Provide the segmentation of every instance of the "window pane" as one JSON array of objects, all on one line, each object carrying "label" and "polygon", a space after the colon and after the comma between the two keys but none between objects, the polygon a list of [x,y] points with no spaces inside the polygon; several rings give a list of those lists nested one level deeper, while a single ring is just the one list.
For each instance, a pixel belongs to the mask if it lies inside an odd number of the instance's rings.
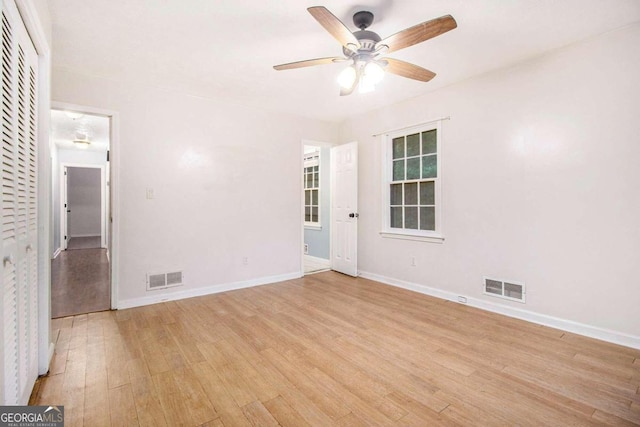
[{"label": "window pane", "polygon": [[403,228],[410,229],[418,229],[418,208],[416,207],[405,207],[405,227]]},{"label": "window pane", "polygon": [[391,184],[390,189],[390,204],[393,205],[402,205],[402,184]]},{"label": "window pane", "polygon": [[404,137],[400,137],[398,138],[394,138],[392,142],[393,152],[393,159],[396,159],[405,157],[404,152],[405,152],[404,148]]},{"label": "window pane", "polygon": [[422,156],[422,178],[433,178],[437,177],[437,155],[432,155],[428,156]]},{"label": "window pane", "polygon": [[318,172],[318,168],[320,168],[318,166],[314,166],[313,169],[313,171]]},{"label": "window pane", "polygon": [[404,172],[404,160],[398,160],[393,162],[393,179],[394,181],[403,180],[405,179]]},{"label": "window pane", "polygon": [[319,187],[319,174],[317,171],[314,175],[314,187],[317,188]]},{"label": "window pane", "polygon": [[305,207],[305,221],[308,222],[311,220],[310,207]]},{"label": "window pane", "polygon": [[313,176],[312,174],[308,174],[306,177],[306,188],[311,188],[313,185]]},{"label": "window pane", "polygon": [[390,210],[391,215],[390,220],[390,226],[393,228],[402,228],[402,207],[391,207]]},{"label": "window pane", "polygon": [[411,135],[407,135],[407,142],[406,149],[407,157],[414,156],[419,156],[420,154],[420,134],[415,134]]},{"label": "window pane", "polygon": [[435,198],[434,181],[428,182],[420,182],[420,205],[435,205]]},{"label": "window pane", "polygon": [[427,131],[422,133],[422,154],[429,154],[437,152],[437,132],[434,128],[434,130]]},{"label": "window pane", "polygon": [[318,207],[312,207],[311,222],[318,222]]},{"label": "window pane", "polygon": [[311,191],[312,197],[312,205],[317,206],[318,204],[318,190],[313,190]]},{"label": "window pane", "polygon": [[406,178],[407,180],[412,179],[419,179],[420,177],[420,159],[421,158],[417,157],[415,158],[407,159],[407,169]]},{"label": "window pane", "polygon": [[310,192],[309,190],[305,190],[305,205],[307,205],[307,206],[311,204],[311,197]]},{"label": "window pane", "polygon": [[404,205],[418,205],[418,183],[408,183],[404,185]]},{"label": "window pane", "polygon": [[435,231],[435,207],[420,207],[420,230],[428,230]]}]

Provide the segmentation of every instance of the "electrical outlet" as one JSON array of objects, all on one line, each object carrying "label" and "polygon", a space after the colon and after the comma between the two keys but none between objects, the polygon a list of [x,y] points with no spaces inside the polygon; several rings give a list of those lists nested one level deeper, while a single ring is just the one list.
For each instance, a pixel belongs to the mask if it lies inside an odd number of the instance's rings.
[{"label": "electrical outlet", "polygon": [[249,263],[249,261],[248,256],[247,258],[246,256],[242,258],[242,264],[244,265],[248,265]]},{"label": "electrical outlet", "polygon": [[411,266],[414,267],[417,265],[416,262],[416,257],[411,257]]},{"label": "electrical outlet", "polygon": [[304,244],[303,250],[304,252],[304,254],[308,254],[308,248],[309,250],[308,244]]},{"label": "electrical outlet", "polygon": [[467,302],[467,298],[463,296],[458,296],[457,299],[459,303],[461,303],[466,304]]},{"label": "electrical outlet", "polygon": [[154,192],[153,188],[147,188],[146,191],[146,198],[149,199],[154,199]]}]

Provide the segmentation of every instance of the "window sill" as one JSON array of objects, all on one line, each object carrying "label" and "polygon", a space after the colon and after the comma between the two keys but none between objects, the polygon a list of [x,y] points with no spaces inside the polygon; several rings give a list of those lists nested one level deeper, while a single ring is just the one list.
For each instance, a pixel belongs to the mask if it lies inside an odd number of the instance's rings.
[{"label": "window sill", "polygon": [[404,234],[389,232],[384,232],[384,231],[379,234],[384,238],[388,238],[406,240],[419,241],[433,243],[437,243],[442,244],[444,241],[444,237],[436,235],[429,236],[421,235]]},{"label": "window sill", "polygon": [[304,227],[305,230],[313,230],[320,231],[322,230],[322,226],[321,225],[317,225],[305,224]]}]

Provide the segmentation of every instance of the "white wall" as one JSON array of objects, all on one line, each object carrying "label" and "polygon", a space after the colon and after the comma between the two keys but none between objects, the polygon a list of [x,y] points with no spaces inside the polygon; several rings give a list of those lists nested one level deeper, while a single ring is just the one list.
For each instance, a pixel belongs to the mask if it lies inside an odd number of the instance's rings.
[{"label": "white wall", "polygon": [[[345,122],[341,129],[341,141],[359,140],[359,268],[365,272],[556,317],[636,336],[636,343],[640,333],[640,170],[638,166],[640,125],[640,25],[634,25],[564,49],[519,66],[487,74]],[[438,244],[381,238],[381,210],[380,141],[371,135],[445,116],[452,120],[443,122],[443,158],[444,244]],[[482,275],[521,281],[527,284],[527,302],[523,305],[482,295]],[[416,256],[417,267],[410,267],[410,258]]]},{"label": "white wall", "polygon": [[74,237],[101,236],[101,209],[102,207],[101,170],[97,168],[69,167],[67,170],[67,187],[68,215],[68,235],[70,238]]},{"label": "white wall", "polygon": [[[186,283],[184,287],[170,289],[167,293],[190,291],[233,283],[300,274],[302,230],[300,226],[301,186],[300,171],[301,139],[335,141],[337,126],[293,116],[280,115],[154,88],[120,83],[73,73],[62,69],[53,69],[53,100],[111,110],[119,113],[119,143],[112,147],[112,154],[119,159],[118,181],[120,222],[118,292],[121,306],[141,302],[140,298],[151,296],[152,300],[161,300],[163,291],[146,292],[146,274],[184,269]],[[153,189],[154,199],[146,199],[147,189]],[[248,257],[248,265],[242,265],[243,257]]]}]

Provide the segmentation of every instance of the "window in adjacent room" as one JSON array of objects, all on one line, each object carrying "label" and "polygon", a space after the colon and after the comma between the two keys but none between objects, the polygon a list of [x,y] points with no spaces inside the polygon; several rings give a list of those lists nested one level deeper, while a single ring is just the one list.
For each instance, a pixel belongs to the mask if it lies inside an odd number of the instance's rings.
[{"label": "window in adjacent room", "polygon": [[304,172],[303,176],[304,194],[304,218],[305,226],[320,226],[320,151],[316,150],[304,154]]},{"label": "window in adjacent room", "polygon": [[440,120],[429,124],[407,130],[390,133],[383,138],[384,168],[385,173],[383,187],[384,200],[383,233],[384,237],[400,237],[442,241],[441,200],[441,131]]}]

